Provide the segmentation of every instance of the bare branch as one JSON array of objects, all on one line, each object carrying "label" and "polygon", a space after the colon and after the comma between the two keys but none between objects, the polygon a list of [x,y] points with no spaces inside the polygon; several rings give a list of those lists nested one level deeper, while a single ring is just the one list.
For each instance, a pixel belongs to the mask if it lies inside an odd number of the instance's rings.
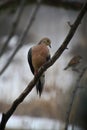
[{"label": "bare branch", "polygon": [[21,36],[18,42],[19,44],[18,45],[10,57],[5,65],[0,72],[0,75],[4,74],[3,73],[9,65],[14,57],[18,51],[22,46],[24,43],[25,42],[23,42],[29,30],[33,23],[33,22],[35,19],[37,13],[41,4],[41,0],[40,2],[37,2],[37,4],[32,16],[31,15],[31,20],[30,18],[26,26],[25,27],[24,31]]},{"label": "bare branch", "polygon": [[2,48],[0,52],[0,58],[2,56],[6,49],[8,45],[10,40],[14,34],[18,25],[20,21],[21,16],[24,9],[24,5],[26,0],[22,0],[20,4],[17,9],[16,14],[15,13],[13,24],[8,37]]},{"label": "bare branch", "polygon": [[74,89],[72,93],[71,100],[70,98],[70,102],[66,115],[66,119],[65,130],[68,130],[69,120],[70,115],[72,108],[75,97],[78,90],[80,88],[79,85],[81,79],[87,69],[87,67],[83,68],[82,72],[81,72],[77,81]]},{"label": "bare branch", "polygon": [[[87,6],[87,1],[84,7],[83,7],[81,11],[73,25],[73,26],[70,30],[67,36],[64,41],[60,47],[56,52],[52,58],[44,65],[43,65],[38,73],[31,81],[25,89],[20,95],[13,103],[9,110],[5,113],[2,115],[2,121],[1,119],[0,129],[3,130],[5,129],[6,124],[8,120],[12,115],[16,109],[17,107],[25,98],[31,91],[40,77],[44,71],[45,71],[51,66],[55,63],[55,62],[60,56],[66,48],[69,43],[69,42],[73,36],[75,32],[83,17],[86,12]],[[67,128],[65,129],[67,130]]]}]

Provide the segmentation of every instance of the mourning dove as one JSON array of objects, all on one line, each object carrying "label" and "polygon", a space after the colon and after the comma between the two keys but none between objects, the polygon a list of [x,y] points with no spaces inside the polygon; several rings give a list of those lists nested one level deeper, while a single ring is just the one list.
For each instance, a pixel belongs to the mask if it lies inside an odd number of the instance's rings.
[{"label": "mourning dove", "polygon": [[[51,42],[49,38],[44,38],[35,46],[33,46],[33,47],[29,49],[28,54],[28,62],[31,70],[34,76],[35,75],[38,73],[38,72],[41,66],[45,64],[50,58],[50,53],[48,47],[48,46],[51,47]],[[36,86],[37,94],[39,91],[39,96],[41,96],[43,88],[45,81],[45,74],[43,73],[40,78],[38,82],[37,81]]]},{"label": "mourning dove", "polygon": [[76,55],[78,56],[75,56],[70,60],[68,64],[64,69],[65,70],[66,70],[71,67],[72,67],[73,70],[80,62],[82,58],[80,55]]}]

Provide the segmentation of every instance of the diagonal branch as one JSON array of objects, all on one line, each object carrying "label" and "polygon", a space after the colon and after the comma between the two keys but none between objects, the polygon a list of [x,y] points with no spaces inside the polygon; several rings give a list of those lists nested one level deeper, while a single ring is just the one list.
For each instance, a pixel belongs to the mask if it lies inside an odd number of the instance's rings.
[{"label": "diagonal branch", "polygon": [[77,28],[86,12],[87,8],[87,1],[86,3],[82,9],[76,20],[73,25],[64,41],[60,47],[56,52],[52,58],[42,67],[41,68],[37,75],[34,77],[25,89],[20,95],[13,103],[9,110],[5,113],[2,115],[2,121],[1,119],[0,129],[3,130],[5,129],[6,124],[8,120],[12,115],[18,106],[25,98],[31,91],[40,77],[44,71],[45,71],[51,66],[55,63],[55,62],[60,56],[67,47],[67,46],[69,43],[69,42],[73,36]]},{"label": "diagonal branch", "polygon": [[10,40],[14,34],[18,25],[20,21],[21,16],[24,9],[24,5],[26,0],[22,0],[20,4],[21,5],[19,5],[14,18],[13,24],[8,37],[2,48],[0,52],[0,58],[2,56],[6,49],[8,45]]},{"label": "diagonal branch", "polygon": [[4,74],[3,73],[7,68],[16,54],[20,48],[21,48],[24,43],[25,42],[23,42],[27,34],[35,19],[37,13],[39,9],[41,4],[41,0],[39,1],[38,1],[35,9],[31,17],[31,20],[30,18],[26,26],[25,27],[25,28],[18,42],[19,43],[14,51],[10,57],[5,65],[0,72],[0,75]]}]

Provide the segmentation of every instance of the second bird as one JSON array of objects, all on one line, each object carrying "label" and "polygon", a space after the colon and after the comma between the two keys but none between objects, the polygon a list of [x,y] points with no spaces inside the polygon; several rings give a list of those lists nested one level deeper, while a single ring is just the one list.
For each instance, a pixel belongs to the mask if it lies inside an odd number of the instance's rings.
[{"label": "second bird", "polygon": [[[48,46],[51,47],[51,42],[49,38],[43,38],[37,45],[32,47],[32,48],[29,49],[28,56],[28,62],[30,66],[30,68],[33,74],[36,75],[38,72],[41,66],[45,64],[50,58],[50,53],[48,47]],[[36,86],[37,94],[39,91],[39,96],[41,96],[43,88],[45,81],[45,74],[43,73],[39,80],[36,84]]]},{"label": "second bird", "polygon": [[68,64],[68,65],[63,69],[66,70],[71,67],[73,70],[76,66],[77,68],[77,66],[80,62],[82,58],[80,55],[76,55],[78,56],[75,56],[70,60]]}]

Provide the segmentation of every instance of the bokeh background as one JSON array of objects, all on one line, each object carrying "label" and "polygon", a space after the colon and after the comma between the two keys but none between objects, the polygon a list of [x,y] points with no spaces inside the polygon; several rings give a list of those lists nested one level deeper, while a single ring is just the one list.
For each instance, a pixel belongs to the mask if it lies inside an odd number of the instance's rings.
[{"label": "bokeh background", "polygon": [[[26,0],[22,14],[20,18],[19,23],[6,48],[2,56],[0,56],[0,114],[0,119],[2,113],[7,111],[10,107],[12,103],[21,93],[27,86],[30,81],[32,80],[33,76],[30,70],[27,59],[27,55],[29,48],[36,44],[44,37],[49,37],[52,42],[52,48],[50,49],[51,57],[62,43],[67,35],[70,29],[68,22],[73,23],[77,17],[83,4],[87,0],[47,0],[43,0],[31,26],[27,34],[23,40],[23,44],[18,51],[7,68],[1,73],[2,70],[17,46],[18,46],[20,37],[24,31],[29,19],[31,19],[37,3],[37,1],[33,0]],[[60,58],[56,61],[54,65],[49,68],[46,72],[46,80],[43,92],[41,98],[37,95],[35,87],[33,89],[21,104],[19,105],[14,114],[10,119],[7,124],[7,129],[10,130],[23,130],[21,129],[28,130],[43,130],[63,130],[64,128],[66,114],[70,101],[71,95],[76,83],[80,73],[74,72],[70,69],[64,72],[64,68],[72,57],[79,54],[83,57],[82,63],[80,67],[80,70],[86,66],[87,60],[87,13],[84,17],[75,34],[68,46],[68,49],[64,51]],[[87,73],[86,71],[81,80],[80,84],[81,88],[78,91],[75,98],[70,117],[70,123],[69,130],[71,130],[73,124],[74,130],[87,130]],[[17,14],[17,9],[19,9],[21,1],[19,0],[1,0],[0,3],[0,50],[1,50],[8,37],[13,25],[13,21]]]}]

